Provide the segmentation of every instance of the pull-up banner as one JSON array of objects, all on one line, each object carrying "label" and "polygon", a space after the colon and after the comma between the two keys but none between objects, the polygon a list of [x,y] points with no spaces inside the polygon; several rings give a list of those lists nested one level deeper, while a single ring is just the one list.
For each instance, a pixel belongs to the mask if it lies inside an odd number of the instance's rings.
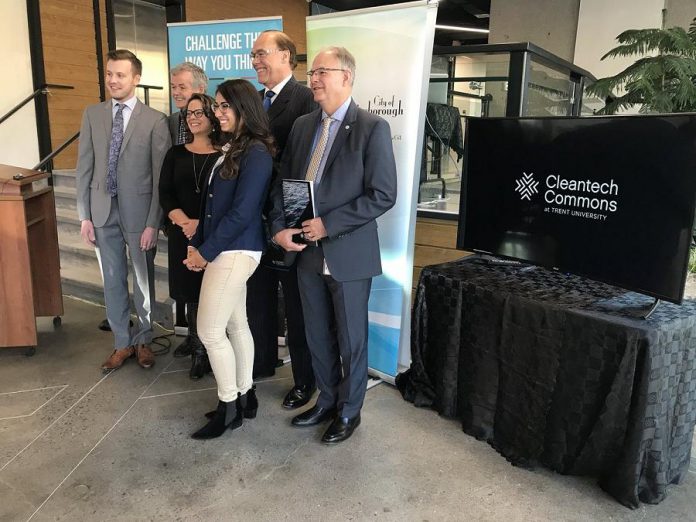
[{"label": "pull-up banner", "polygon": [[261,18],[168,24],[169,69],[185,61],[194,63],[205,71],[210,80],[208,90],[209,95],[214,92],[218,84],[227,79],[240,78],[248,80],[260,89],[251,61],[250,52],[257,37],[264,30],[282,30],[282,17]]},{"label": "pull-up banner", "polygon": [[390,124],[398,177],[397,201],[395,207],[378,219],[383,274],[373,280],[369,306],[369,335],[368,364],[373,372],[389,380],[397,374],[399,364],[408,365],[410,360],[410,302],[413,274],[413,259],[417,195],[428,84],[438,2],[422,0],[413,2],[307,17],[308,69],[315,56],[324,46],[343,46],[356,58],[356,73],[352,97],[360,107],[385,119]]}]

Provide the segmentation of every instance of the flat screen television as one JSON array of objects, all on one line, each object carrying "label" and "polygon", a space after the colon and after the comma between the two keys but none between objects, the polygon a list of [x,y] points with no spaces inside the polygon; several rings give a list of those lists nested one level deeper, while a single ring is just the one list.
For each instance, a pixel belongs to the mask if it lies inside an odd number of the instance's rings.
[{"label": "flat screen television", "polygon": [[576,274],[677,303],[683,300],[696,197],[696,114],[675,114],[572,118],[471,118],[466,120],[464,165],[457,245],[460,249],[483,252]]}]

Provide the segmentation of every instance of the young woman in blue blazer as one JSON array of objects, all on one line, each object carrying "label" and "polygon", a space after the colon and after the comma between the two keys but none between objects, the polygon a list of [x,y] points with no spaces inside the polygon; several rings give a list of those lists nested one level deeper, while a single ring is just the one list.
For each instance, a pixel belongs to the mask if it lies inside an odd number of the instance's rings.
[{"label": "young woman in blue blazer", "polygon": [[198,334],[206,348],[217,383],[219,401],[217,409],[209,414],[209,422],[191,436],[195,439],[208,439],[218,437],[227,429],[235,429],[242,425],[243,417],[254,418],[258,404],[252,386],[254,346],[246,315],[246,282],[257,267],[266,243],[262,222],[262,212],[272,174],[272,159],[275,147],[268,120],[258,93],[250,83],[244,80],[228,80],[218,86],[213,107],[221,129],[230,139],[222,148],[223,154],[212,171],[202,205],[200,220],[195,234],[191,240],[185,265],[193,271],[204,270],[198,309]]}]

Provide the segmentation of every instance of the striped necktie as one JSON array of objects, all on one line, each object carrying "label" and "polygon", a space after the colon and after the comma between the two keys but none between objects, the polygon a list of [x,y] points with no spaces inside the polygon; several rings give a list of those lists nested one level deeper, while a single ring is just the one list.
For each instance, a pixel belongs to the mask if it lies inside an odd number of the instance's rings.
[{"label": "striped necktie", "polygon": [[309,181],[315,181],[316,178],[319,171],[320,164],[326,148],[329,136],[330,123],[333,121],[331,117],[327,117],[322,120],[322,125],[321,134],[311,157],[310,162],[306,174],[305,179]]}]

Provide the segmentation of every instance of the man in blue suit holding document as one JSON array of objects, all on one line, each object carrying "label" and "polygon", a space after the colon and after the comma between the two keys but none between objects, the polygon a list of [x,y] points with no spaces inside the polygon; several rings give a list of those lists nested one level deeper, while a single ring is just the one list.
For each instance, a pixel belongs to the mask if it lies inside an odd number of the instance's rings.
[{"label": "man in blue suit holding document", "polygon": [[[372,278],[382,273],[376,219],[392,207],[396,201],[397,179],[389,125],[385,120],[357,107],[351,96],[355,70],[355,59],[345,48],[329,47],[317,55],[308,74],[314,98],[321,109],[297,119],[290,134],[282,160],[281,175],[272,188],[273,208],[270,217],[273,240],[286,250],[298,252],[298,278],[312,363],[320,393],[315,406],[294,418],[292,424],[298,427],[313,426],[333,420],[321,439],[326,443],[338,443],[350,437],[360,422],[360,412],[366,392],[367,376],[368,302]],[[314,183],[316,217],[302,223],[302,229],[286,228],[283,209],[281,178],[310,180]],[[319,246],[310,246],[293,242],[292,234],[302,233],[305,239]]]}]

